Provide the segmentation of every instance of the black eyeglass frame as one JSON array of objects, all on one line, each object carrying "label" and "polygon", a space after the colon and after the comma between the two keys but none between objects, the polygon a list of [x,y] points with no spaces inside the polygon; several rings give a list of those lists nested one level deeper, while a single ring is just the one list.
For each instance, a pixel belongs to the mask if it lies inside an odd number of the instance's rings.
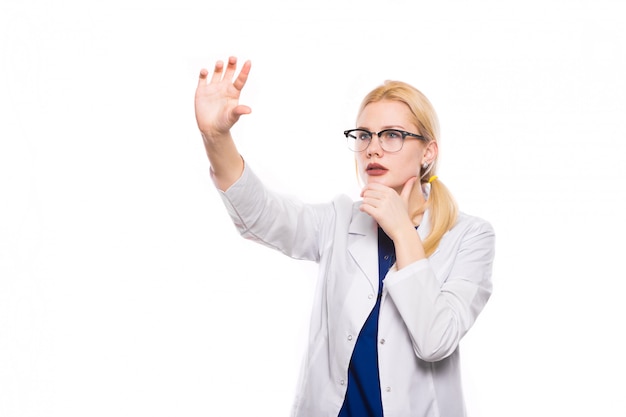
[{"label": "black eyeglass frame", "polygon": [[[386,132],[396,132],[401,134],[402,138],[402,145],[399,150],[393,151],[388,151],[383,148],[386,152],[392,152],[390,153],[399,152],[402,148],[405,140],[407,136],[417,138],[421,140],[425,140],[424,136],[413,133],[407,131],[396,129],[385,129],[378,132],[372,132],[365,129],[352,129],[346,130],[342,133],[345,135],[346,139],[350,139],[350,133],[358,131],[365,132],[369,134],[370,138],[367,145],[364,149],[359,151],[350,149],[354,152],[362,152],[366,150],[370,145],[374,135],[378,136],[380,139],[380,135]],[[357,137],[353,136],[355,139]],[[382,141],[381,146],[382,148]]]}]

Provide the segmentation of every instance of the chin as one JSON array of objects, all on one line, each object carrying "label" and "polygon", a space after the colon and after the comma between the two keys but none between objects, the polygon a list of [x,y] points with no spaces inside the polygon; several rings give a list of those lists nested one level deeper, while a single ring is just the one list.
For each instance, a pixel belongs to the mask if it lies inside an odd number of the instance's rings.
[{"label": "chin", "polygon": [[365,184],[372,184],[377,183],[386,186],[395,190],[400,194],[403,188],[405,183],[402,183],[397,181],[393,181],[389,178],[377,177],[365,177]]},{"label": "chin", "polygon": [[388,179],[386,179],[381,176],[373,176],[369,177],[369,176],[365,178],[365,183],[367,184],[371,184],[375,183],[387,186],[388,187],[395,188],[393,183],[392,185]]}]

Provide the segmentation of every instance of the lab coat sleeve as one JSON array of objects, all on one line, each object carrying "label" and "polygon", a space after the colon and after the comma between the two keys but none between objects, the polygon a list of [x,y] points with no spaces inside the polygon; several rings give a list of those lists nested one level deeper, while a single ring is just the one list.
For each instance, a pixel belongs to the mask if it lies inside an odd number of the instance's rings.
[{"label": "lab coat sleeve", "polygon": [[[492,291],[491,277],[495,246],[495,234],[490,224],[482,220],[471,225],[461,232],[452,230],[441,240],[439,256],[445,256],[443,262],[448,267],[443,269],[450,272],[444,277],[437,277],[431,265],[431,259],[423,259],[401,269],[390,271],[385,280],[387,294],[397,309],[409,332],[415,353],[420,359],[431,362],[442,360],[450,355],[456,350],[461,339],[471,327],[488,300]],[[448,247],[441,248],[442,244]]]},{"label": "lab coat sleeve", "polygon": [[320,261],[319,240],[320,218],[328,212],[328,205],[307,205],[294,198],[277,194],[267,189],[246,163],[241,177],[230,187],[225,191],[218,191],[236,228],[243,237],[280,251],[293,258]]}]

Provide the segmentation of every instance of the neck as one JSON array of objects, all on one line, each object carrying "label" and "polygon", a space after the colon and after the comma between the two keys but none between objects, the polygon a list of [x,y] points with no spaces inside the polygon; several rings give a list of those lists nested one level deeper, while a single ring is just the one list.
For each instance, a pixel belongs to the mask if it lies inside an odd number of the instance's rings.
[{"label": "neck", "polygon": [[423,217],[423,214],[425,210],[426,202],[422,189],[422,186],[419,181],[416,181],[412,189],[409,199],[408,210],[414,225],[419,225]]}]

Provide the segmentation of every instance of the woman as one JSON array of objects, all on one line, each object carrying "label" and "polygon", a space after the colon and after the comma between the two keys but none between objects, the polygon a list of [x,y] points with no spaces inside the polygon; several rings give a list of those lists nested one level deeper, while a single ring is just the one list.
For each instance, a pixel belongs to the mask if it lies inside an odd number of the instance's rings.
[{"label": "woman", "polygon": [[366,96],[358,112],[356,128],[344,132],[350,147],[355,152],[358,171],[365,183],[358,203],[344,195],[327,204],[308,205],[282,197],[266,189],[239,154],[230,133],[231,127],[251,108],[239,104],[240,93],[246,82],[252,64],[246,62],[235,78],[237,59],[231,56],[226,67],[218,60],[210,80],[206,69],[201,71],[195,99],[196,116],[211,166],[211,174],[230,215],[242,236],[279,250],[294,258],[319,262],[319,280],[311,318],[309,344],[293,409],[293,416],[387,416],[465,416],[459,364],[459,342],[475,321],[491,294],[491,272],[494,253],[494,233],[488,222],[458,212],[451,195],[435,174],[438,154],[438,122],[431,104],[418,90],[402,82],[387,82]]}]

